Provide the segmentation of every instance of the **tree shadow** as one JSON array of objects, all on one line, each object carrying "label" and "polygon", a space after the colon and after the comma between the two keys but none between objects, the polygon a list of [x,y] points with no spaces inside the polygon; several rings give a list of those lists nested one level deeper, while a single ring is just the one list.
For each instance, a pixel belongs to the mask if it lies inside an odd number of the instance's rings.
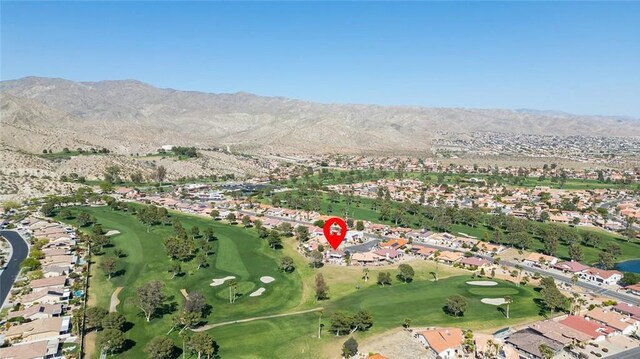
[{"label": "tree shadow", "polygon": [[458,314],[450,310],[450,308],[446,305],[442,307],[443,312],[448,315],[451,316],[458,318],[464,317],[464,313]]},{"label": "tree shadow", "polygon": [[499,306],[497,307],[497,311],[504,315],[506,318],[506,309],[503,308]]},{"label": "tree shadow", "polygon": [[127,332],[132,329],[135,325],[133,322],[126,321],[123,326],[122,329],[123,332]]},{"label": "tree shadow", "polygon": [[113,278],[123,276],[126,274],[126,269],[121,269],[115,272],[110,276]]},{"label": "tree shadow", "polygon": [[130,339],[125,339],[125,341],[121,350],[120,353],[125,352],[133,348],[136,344],[136,342]]}]

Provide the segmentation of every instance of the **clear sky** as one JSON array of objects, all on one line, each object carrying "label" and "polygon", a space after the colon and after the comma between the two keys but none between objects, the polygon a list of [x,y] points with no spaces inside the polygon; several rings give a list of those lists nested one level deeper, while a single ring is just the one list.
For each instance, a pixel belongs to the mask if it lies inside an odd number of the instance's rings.
[{"label": "clear sky", "polygon": [[640,3],[587,2],[467,3],[432,2],[386,3],[251,2],[247,3],[213,2],[108,2],[25,3],[1,1],[1,80],[31,76],[59,77],[74,80],[137,79],[160,87],[211,92],[247,92],[304,99],[322,102],[415,105],[443,107],[522,108],[565,111],[574,113],[640,116]]}]

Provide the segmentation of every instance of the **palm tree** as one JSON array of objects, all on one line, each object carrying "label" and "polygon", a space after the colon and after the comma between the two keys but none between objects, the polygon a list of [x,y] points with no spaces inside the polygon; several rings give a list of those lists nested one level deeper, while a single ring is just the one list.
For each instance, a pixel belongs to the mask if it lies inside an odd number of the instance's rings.
[{"label": "palm tree", "polygon": [[366,282],[368,281],[369,269],[370,268],[363,268],[363,273],[364,281]]},{"label": "palm tree", "polygon": [[522,269],[522,266],[518,264],[516,264],[514,268],[516,269],[517,273],[517,282],[516,284],[519,288],[520,282],[521,273]]},{"label": "palm tree", "polygon": [[571,278],[571,280],[574,285],[578,282],[579,278],[577,274],[574,274]]},{"label": "palm tree", "polygon": [[553,349],[546,344],[545,343],[541,343],[538,348],[543,359],[550,359],[553,357],[554,353]]},{"label": "palm tree", "polygon": [[436,250],[433,255],[435,261],[436,267],[435,276],[435,280],[437,283],[439,275],[438,274],[438,259],[441,254],[440,250]]},{"label": "palm tree", "polygon": [[506,296],[505,298],[504,296],[504,302],[507,306],[506,313],[506,318],[509,318],[509,313],[510,305],[513,301],[513,300],[510,296]]},{"label": "palm tree", "polygon": [[578,305],[578,309],[577,313],[579,314],[581,310],[582,306],[583,306],[587,304],[587,300],[583,298],[579,298],[577,301]]},{"label": "palm tree", "polygon": [[230,304],[234,303],[235,301],[237,286],[237,281],[234,279],[232,279],[228,281],[229,295],[230,300]]}]

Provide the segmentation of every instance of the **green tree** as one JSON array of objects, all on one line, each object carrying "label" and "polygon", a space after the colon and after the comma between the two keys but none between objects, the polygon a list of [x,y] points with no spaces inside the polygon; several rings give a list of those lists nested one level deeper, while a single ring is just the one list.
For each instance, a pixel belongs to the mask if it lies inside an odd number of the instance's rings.
[{"label": "green tree", "polygon": [[311,260],[310,265],[314,268],[319,268],[323,263],[323,258],[324,258],[322,253],[316,250],[311,252],[310,255]]},{"label": "green tree", "polygon": [[104,316],[101,322],[102,328],[107,329],[123,330],[126,323],[126,320],[124,316],[116,312],[110,312]]},{"label": "green tree", "polygon": [[283,271],[289,273],[294,271],[295,269],[293,258],[289,256],[285,256],[280,259],[279,269]]},{"label": "green tree", "polygon": [[207,358],[211,358],[211,356],[215,354],[216,344],[212,337],[208,333],[204,332],[197,332],[190,338],[190,343],[191,347],[195,350],[198,356],[198,359],[202,359],[201,358],[203,354],[207,356]]},{"label": "green tree", "polygon": [[106,329],[98,333],[97,342],[99,348],[108,354],[113,354],[121,351],[124,347],[126,340],[124,334],[121,330],[115,329]]},{"label": "green tree", "polygon": [[147,322],[149,322],[154,313],[160,308],[161,308],[165,300],[164,285],[159,281],[152,281],[136,289],[137,297],[137,305],[143,312]]},{"label": "green tree", "polygon": [[614,268],[614,263],[615,259],[613,254],[610,252],[604,251],[602,251],[598,253],[599,262],[603,269],[610,269]]},{"label": "green tree", "polygon": [[108,313],[108,311],[102,308],[98,307],[89,307],[85,312],[85,329],[88,330],[96,329],[100,329],[102,325],[102,321]]},{"label": "green tree", "polygon": [[307,226],[301,225],[296,228],[296,236],[298,240],[298,241],[305,242],[308,240],[309,240],[309,230]]},{"label": "green tree", "polygon": [[400,264],[398,268],[399,272],[398,276],[402,281],[406,283],[412,281],[415,274],[414,269],[408,264]]},{"label": "green tree", "polygon": [[350,358],[354,356],[358,353],[358,344],[356,340],[354,338],[350,337],[350,338],[346,340],[343,344],[342,349],[342,354],[344,358]]},{"label": "green tree", "polygon": [[329,298],[329,288],[322,274],[318,273],[315,278],[315,292],[316,300],[324,300]]},{"label": "green tree", "polygon": [[570,259],[576,261],[581,261],[583,258],[583,253],[581,245],[576,243],[572,243],[568,248]]},{"label": "green tree", "polygon": [[163,336],[158,336],[149,341],[145,347],[144,351],[148,354],[150,359],[172,359],[175,354],[175,346],[173,341],[169,337]]},{"label": "green tree", "polygon": [[364,231],[365,228],[364,225],[363,221],[359,220],[356,223],[356,230],[359,231]]},{"label": "green tree", "polygon": [[338,336],[342,333],[344,334],[350,331],[352,326],[353,319],[347,312],[343,311],[337,311],[333,313],[330,319],[330,330]]},{"label": "green tree", "polygon": [[103,271],[107,274],[109,280],[112,276],[116,271],[117,267],[117,261],[115,257],[108,256],[101,259],[100,266]]},{"label": "green tree", "polygon": [[390,285],[391,283],[391,274],[388,272],[379,272],[378,275],[377,279],[377,283],[384,287],[386,285]]},{"label": "green tree", "polygon": [[465,298],[459,295],[453,295],[448,297],[446,304],[446,308],[448,312],[455,316],[463,316],[467,308],[467,302]]}]

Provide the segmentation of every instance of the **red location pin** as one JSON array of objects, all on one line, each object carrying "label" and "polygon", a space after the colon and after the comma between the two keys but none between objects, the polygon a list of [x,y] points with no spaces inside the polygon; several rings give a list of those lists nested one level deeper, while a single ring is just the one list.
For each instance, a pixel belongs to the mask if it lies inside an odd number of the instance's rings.
[{"label": "red location pin", "polygon": [[[347,231],[347,227],[345,221],[337,217],[333,217],[326,221],[323,228],[323,232],[327,240],[335,251],[344,239],[346,235]],[[335,223],[341,228],[339,232],[334,228],[332,228]]]}]

